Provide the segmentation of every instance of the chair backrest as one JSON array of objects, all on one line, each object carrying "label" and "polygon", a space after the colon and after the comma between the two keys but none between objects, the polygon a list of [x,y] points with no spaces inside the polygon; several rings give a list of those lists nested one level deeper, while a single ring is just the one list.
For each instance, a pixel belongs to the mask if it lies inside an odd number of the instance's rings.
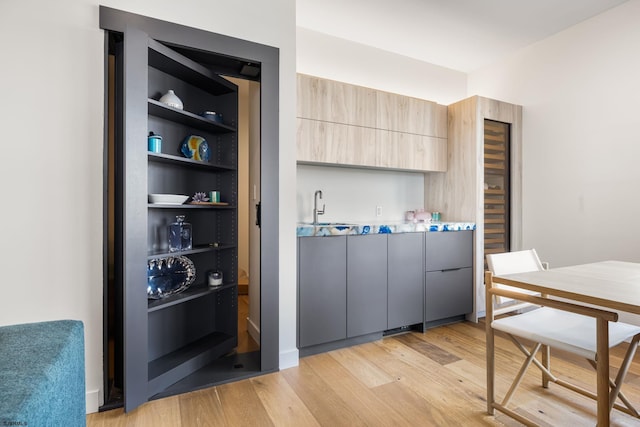
[{"label": "chair backrest", "polygon": [[[496,276],[510,274],[544,270],[545,268],[534,249],[486,255],[487,264],[490,271]],[[500,314],[524,308],[530,307],[532,305],[524,302],[519,304],[503,307],[495,310],[495,314]],[[494,286],[518,292],[529,294],[535,294],[537,293],[499,284],[495,284]],[[503,304],[514,301],[513,299],[499,296],[493,302],[497,304]]]},{"label": "chair backrest", "polygon": [[494,254],[487,254],[486,257],[489,270],[495,275],[504,275],[509,274],[544,270],[543,266],[534,248],[520,251],[509,252]]}]

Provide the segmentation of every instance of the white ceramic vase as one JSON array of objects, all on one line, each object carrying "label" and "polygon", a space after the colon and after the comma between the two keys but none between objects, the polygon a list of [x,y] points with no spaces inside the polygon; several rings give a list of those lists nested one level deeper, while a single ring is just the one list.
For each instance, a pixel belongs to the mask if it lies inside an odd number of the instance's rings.
[{"label": "white ceramic vase", "polygon": [[168,92],[163,95],[159,100],[160,102],[165,103],[165,104],[178,109],[183,109],[183,103],[179,97],[175,94],[173,90],[168,90]]}]

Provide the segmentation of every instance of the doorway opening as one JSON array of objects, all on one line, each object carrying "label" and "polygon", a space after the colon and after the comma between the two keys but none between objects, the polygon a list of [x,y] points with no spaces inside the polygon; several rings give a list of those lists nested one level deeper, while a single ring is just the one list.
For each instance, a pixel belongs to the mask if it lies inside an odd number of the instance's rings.
[{"label": "doorway opening", "polygon": [[[260,211],[262,194],[272,192],[277,203],[277,187],[273,188],[273,177],[277,175],[277,164],[261,155],[263,134],[274,135],[273,125],[278,123],[271,117],[266,118],[262,105],[278,105],[272,88],[266,98],[263,94],[265,87],[262,81],[262,65],[260,55],[240,57],[165,41],[161,44],[238,86],[237,143],[237,182],[228,185],[238,191],[233,197],[236,202],[237,256],[231,262],[235,270],[230,275],[237,288],[235,301],[237,312],[237,346],[231,351],[187,375],[182,377],[159,393],[143,397],[142,401],[184,392],[277,370],[277,330],[272,326],[277,325],[277,281],[273,280],[278,270],[271,267],[264,268],[265,260],[271,261],[274,254],[267,254],[262,248],[261,225],[264,221]],[[129,113],[123,106],[125,97],[123,43],[127,33],[119,31],[108,31],[106,104],[105,185],[105,328],[104,350],[105,402],[100,409],[105,410],[124,405],[126,410],[132,410],[137,404],[127,407],[126,368],[128,355],[125,342],[126,328],[127,292],[125,278],[127,242],[125,238],[123,212],[128,201],[123,191],[126,178],[123,165],[128,142],[123,130]],[[267,223],[277,223],[277,208],[268,207]],[[263,286],[276,289],[263,297]],[[158,21],[144,17],[151,27]],[[274,74],[269,72],[268,82],[273,83]],[[275,145],[277,154],[277,138],[266,145]],[[278,232],[277,226],[269,229],[269,233]],[[266,283],[261,284],[261,276],[267,276]],[[268,337],[275,338],[264,341],[265,329]],[[161,26],[177,24],[163,22]]]}]

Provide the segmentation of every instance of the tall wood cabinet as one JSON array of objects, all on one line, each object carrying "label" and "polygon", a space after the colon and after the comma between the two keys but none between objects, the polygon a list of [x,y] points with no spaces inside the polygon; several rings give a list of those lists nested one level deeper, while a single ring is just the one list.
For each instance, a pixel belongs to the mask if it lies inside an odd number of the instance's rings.
[{"label": "tall wood cabinet", "polygon": [[[446,221],[474,221],[476,225],[474,248],[474,277],[475,297],[474,310],[469,317],[471,321],[485,315],[485,299],[483,281],[485,241],[493,239],[487,231],[489,224],[485,223],[485,173],[489,171],[484,162],[490,162],[490,158],[485,158],[485,119],[508,125],[508,138],[510,142],[510,152],[504,161],[508,163],[508,174],[504,176],[508,181],[510,186],[504,200],[509,200],[509,215],[504,219],[510,223],[510,234],[504,239],[510,248],[521,248],[522,167],[521,152],[522,128],[522,107],[517,105],[478,96],[474,96],[448,106],[448,154],[447,171],[443,174],[425,174],[425,206],[430,209],[439,210]],[[500,204],[498,201],[492,201],[491,209]],[[494,150],[487,153],[498,154]]]},{"label": "tall wood cabinet", "polygon": [[[235,85],[166,45],[148,37],[143,32],[131,30],[124,41],[122,68],[123,89],[122,144],[117,147],[118,225],[117,229],[119,243],[116,258],[119,266],[118,285],[121,289],[123,374],[125,409],[129,410],[152,398],[174,393],[175,384],[234,349],[237,345],[237,112],[238,94]],[[147,267],[150,262],[177,256],[187,257],[195,267],[195,281],[186,291],[163,299],[147,299]],[[197,192],[219,191],[223,205],[174,205],[149,203],[148,194],[181,194],[193,196]],[[193,249],[169,253],[167,229],[177,215],[184,215],[192,227]],[[210,153],[209,161],[192,160],[181,153],[181,143],[190,135],[200,136],[207,141]],[[183,101],[184,109],[173,108],[157,100],[171,88]],[[158,153],[147,151],[147,135],[150,131],[162,136],[162,150]],[[224,279],[222,286],[210,288],[207,283],[207,272],[221,270]],[[221,113],[224,120],[218,123],[200,116],[205,110]]]}]

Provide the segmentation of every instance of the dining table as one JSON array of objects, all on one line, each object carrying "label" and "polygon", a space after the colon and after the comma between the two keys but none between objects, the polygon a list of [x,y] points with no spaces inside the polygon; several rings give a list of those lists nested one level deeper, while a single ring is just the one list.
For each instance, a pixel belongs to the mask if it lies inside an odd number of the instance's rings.
[{"label": "dining table", "polygon": [[[624,312],[640,315],[640,263],[610,260],[535,271],[502,275],[492,277],[493,283],[502,284],[538,293],[545,299],[568,302],[575,305],[584,306],[585,310],[596,309],[614,313],[610,320],[598,318],[596,331],[597,353],[596,367],[597,383],[597,422],[599,427],[608,427],[610,422],[609,397],[609,359],[608,324],[611,319],[617,321],[618,313]],[[487,343],[487,351],[494,355],[493,336]]]}]

